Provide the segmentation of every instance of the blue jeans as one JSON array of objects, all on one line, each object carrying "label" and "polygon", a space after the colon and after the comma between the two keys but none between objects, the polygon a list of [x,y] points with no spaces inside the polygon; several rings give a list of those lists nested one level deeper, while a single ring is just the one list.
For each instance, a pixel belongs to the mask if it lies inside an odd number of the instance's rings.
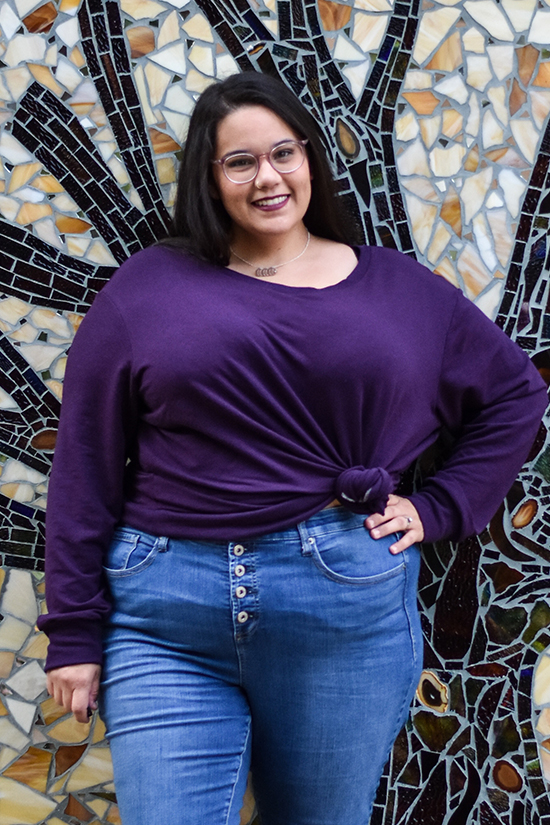
[{"label": "blue jeans", "polygon": [[117,530],[105,564],[115,606],[105,636],[105,659],[101,706],[112,750],[117,794],[124,825],[237,825],[249,768],[263,825],[367,825],[379,779],[396,735],[404,722],[420,675],[422,643],[415,596],[420,557],[416,546],[394,557],[387,549],[396,537],[372,540],[361,517],[338,507],[324,510],[295,528],[242,541],[208,542],[159,538],[128,528]]}]

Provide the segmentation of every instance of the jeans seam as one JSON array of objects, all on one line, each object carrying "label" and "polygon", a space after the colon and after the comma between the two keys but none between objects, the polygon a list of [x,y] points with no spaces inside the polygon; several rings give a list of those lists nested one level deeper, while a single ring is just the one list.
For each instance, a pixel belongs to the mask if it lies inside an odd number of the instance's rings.
[{"label": "jeans seam", "polygon": [[229,802],[225,819],[225,825],[228,825],[229,821],[229,817],[231,813],[237,785],[242,767],[244,755],[246,752],[248,742],[250,737],[251,725],[251,720],[249,717],[248,721],[246,734],[238,765],[231,795]]}]

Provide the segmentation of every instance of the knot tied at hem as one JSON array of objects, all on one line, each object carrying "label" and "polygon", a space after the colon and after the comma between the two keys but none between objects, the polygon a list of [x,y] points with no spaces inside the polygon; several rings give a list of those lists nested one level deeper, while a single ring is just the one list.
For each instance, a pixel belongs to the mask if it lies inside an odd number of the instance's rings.
[{"label": "knot tied at hem", "polygon": [[394,481],[392,477],[385,469],[378,467],[368,469],[361,466],[356,466],[345,470],[337,477],[335,485],[336,496],[342,505],[353,512],[361,514],[371,514],[375,512],[383,514],[389,495],[394,490]]}]

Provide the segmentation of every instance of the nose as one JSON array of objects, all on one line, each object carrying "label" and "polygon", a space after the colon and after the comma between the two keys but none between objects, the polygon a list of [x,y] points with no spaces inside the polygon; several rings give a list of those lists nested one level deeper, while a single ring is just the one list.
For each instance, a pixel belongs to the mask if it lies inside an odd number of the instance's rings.
[{"label": "nose", "polygon": [[275,170],[269,161],[268,154],[263,154],[258,157],[258,171],[254,183],[257,188],[264,188],[277,184],[281,178],[280,173]]}]

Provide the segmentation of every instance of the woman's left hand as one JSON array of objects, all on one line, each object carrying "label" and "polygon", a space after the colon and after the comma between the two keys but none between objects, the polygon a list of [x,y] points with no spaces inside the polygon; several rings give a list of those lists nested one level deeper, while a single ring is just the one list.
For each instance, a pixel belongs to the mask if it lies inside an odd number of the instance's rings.
[{"label": "woman's left hand", "polygon": [[423,541],[424,535],[424,529],[417,510],[409,499],[391,494],[383,515],[376,513],[368,517],[365,521],[365,525],[370,532],[371,538],[376,539],[398,532],[403,534],[400,539],[389,547],[391,553],[398,554],[415,543]]}]

